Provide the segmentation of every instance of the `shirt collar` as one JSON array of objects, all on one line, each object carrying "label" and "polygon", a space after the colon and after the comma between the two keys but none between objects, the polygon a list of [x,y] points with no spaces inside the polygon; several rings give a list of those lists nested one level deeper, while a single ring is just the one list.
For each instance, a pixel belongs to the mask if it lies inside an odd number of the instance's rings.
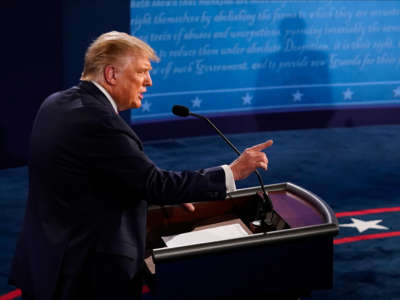
[{"label": "shirt collar", "polygon": [[106,97],[109,101],[116,112],[118,115],[118,111],[116,103],[114,100],[104,87],[100,85],[100,84],[93,80],[90,81],[106,96]]}]

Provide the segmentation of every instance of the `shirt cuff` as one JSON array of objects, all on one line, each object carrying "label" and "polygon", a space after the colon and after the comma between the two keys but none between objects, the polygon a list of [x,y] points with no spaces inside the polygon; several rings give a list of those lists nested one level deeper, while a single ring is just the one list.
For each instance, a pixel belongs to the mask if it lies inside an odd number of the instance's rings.
[{"label": "shirt cuff", "polygon": [[233,175],[231,168],[227,165],[223,165],[221,166],[225,173],[225,181],[227,193],[229,193],[235,191],[236,191],[236,187]]}]

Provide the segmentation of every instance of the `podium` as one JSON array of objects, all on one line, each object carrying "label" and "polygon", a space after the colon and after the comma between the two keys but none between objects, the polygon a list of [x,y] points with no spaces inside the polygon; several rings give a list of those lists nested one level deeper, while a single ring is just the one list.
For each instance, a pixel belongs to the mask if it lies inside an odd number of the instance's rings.
[{"label": "podium", "polygon": [[[302,296],[308,296],[313,290],[332,289],[333,271],[333,238],[338,232],[338,222],[333,212],[327,203],[311,192],[292,183],[265,185],[273,204],[275,213],[283,220],[278,230],[261,233],[251,233],[250,226],[256,215],[256,204],[253,196],[261,187],[256,187],[237,190],[229,195],[222,201],[195,203],[196,211],[192,213],[179,206],[149,207],[147,219],[146,264],[149,275],[148,284],[155,299],[297,299]],[[244,226],[249,235],[237,238],[180,247],[167,247],[163,242],[161,237],[182,233],[233,222],[237,222]]]}]

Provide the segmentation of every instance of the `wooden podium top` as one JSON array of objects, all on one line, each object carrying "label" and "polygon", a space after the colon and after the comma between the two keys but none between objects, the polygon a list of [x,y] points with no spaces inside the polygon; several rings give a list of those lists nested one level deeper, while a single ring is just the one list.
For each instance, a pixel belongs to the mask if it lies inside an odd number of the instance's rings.
[{"label": "wooden podium top", "polygon": [[[255,217],[256,204],[252,197],[261,188],[253,187],[254,188],[241,189],[231,193],[224,201],[202,202],[195,203],[196,212],[189,212],[179,205],[160,207],[150,207],[148,211],[147,230],[147,249],[153,253],[174,252],[182,250],[177,248],[171,249],[167,248],[160,237],[192,231],[199,227],[239,218],[248,227]],[[266,242],[280,236],[297,236],[299,231],[314,232],[314,233],[326,230],[338,233],[338,224],[334,213],[324,201],[314,194],[292,183],[282,183],[265,186],[274,207],[274,211],[287,223],[286,229],[269,232],[261,237]],[[259,234],[253,234],[250,240],[259,240]],[[223,241],[220,243],[228,245],[230,241]],[[199,244],[199,249],[208,248]],[[242,240],[248,242],[249,236]],[[197,246],[190,246],[190,249]]]}]

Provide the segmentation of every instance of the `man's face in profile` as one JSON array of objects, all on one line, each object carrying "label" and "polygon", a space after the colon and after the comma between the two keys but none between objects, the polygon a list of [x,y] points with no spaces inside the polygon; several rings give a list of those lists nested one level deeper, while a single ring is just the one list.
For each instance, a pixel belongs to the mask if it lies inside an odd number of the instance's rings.
[{"label": "man's face in profile", "polygon": [[151,77],[149,72],[152,68],[149,58],[145,56],[134,56],[132,55],[127,57],[121,67],[116,73],[116,80],[115,93],[113,97],[117,103],[119,112],[120,111],[132,108],[139,108],[142,104],[143,94],[147,91],[147,87],[152,85]]}]

